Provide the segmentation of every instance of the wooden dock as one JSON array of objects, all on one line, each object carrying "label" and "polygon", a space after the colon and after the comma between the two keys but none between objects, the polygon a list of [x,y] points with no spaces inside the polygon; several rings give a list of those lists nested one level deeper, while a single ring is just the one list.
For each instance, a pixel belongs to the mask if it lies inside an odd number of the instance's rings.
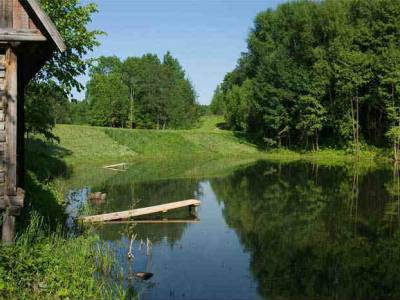
[{"label": "wooden dock", "polygon": [[90,223],[98,222],[102,222],[120,220],[129,219],[129,218],[158,213],[165,213],[171,210],[187,207],[191,209],[200,205],[201,203],[199,200],[191,199],[187,200],[175,202],[148,207],[119,212],[110,213],[98,215],[82,217],[78,220],[85,222],[92,222]]},{"label": "wooden dock", "polygon": [[200,219],[186,219],[188,220],[180,219],[159,219],[161,220],[154,219],[151,219],[147,220],[121,220],[106,222],[103,223],[108,224],[196,224],[200,223]]},{"label": "wooden dock", "polygon": [[117,164],[116,164],[104,166],[102,167],[105,169],[116,171],[122,172],[126,172],[127,170],[127,164],[125,163],[119,163]]}]

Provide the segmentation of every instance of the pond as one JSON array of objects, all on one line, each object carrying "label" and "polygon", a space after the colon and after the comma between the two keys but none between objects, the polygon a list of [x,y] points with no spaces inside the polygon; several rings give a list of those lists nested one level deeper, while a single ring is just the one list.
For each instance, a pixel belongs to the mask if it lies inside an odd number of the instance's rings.
[{"label": "pond", "polygon": [[[202,203],[197,212],[197,219],[193,219],[186,209],[152,217],[171,221],[169,223],[139,223],[135,225],[125,223],[107,224],[95,228],[101,239],[117,250],[118,258],[125,274],[124,286],[132,298],[151,299],[398,299],[400,295],[400,233],[399,229],[400,213],[400,182],[398,174],[389,167],[358,167],[354,165],[336,166],[323,166],[302,162],[284,164],[264,161],[233,169],[221,176],[173,178],[158,180],[142,180],[129,177],[129,172],[112,176],[97,186],[75,189],[69,193],[70,200],[86,197],[90,189],[107,193],[107,203],[92,208],[98,212],[111,212],[187,199],[199,199]],[[155,274],[149,281],[143,282],[128,275],[133,271],[150,271]],[[129,261],[127,256],[132,232],[138,234],[133,244],[134,261]],[[152,242],[152,248],[146,249],[147,238]]]}]

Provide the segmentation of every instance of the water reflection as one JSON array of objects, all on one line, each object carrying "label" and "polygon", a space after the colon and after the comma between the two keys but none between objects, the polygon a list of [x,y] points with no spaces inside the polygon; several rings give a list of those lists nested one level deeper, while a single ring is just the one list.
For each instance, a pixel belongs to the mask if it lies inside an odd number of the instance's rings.
[{"label": "water reflection", "polygon": [[396,283],[400,278],[395,270],[400,260],[400,236],[398,230],[399,209],[393,213],[398,217],[388,219],[387,206],[392,207],[393,200],[387,192],[388,184],[399,194],[398,175],[394,179],[390,177],[390,172],[384,170],[362,173],[356,166],[348,169],[317,167],[304,164],[295,164],[283,166],[260,163],[258,165],[238,171],[226,178],[211,181],[213,190],[225,205],[224,216],[230,226],[235,229],[243,244],[251,253],[251,269],[259,283],[259,291],[267,299],[282,297],[291,299],[306,298],[353,299],[398,298],[400,290]]},{"label": "water reflection", "polygon": [[[399,275],[397,271],[400,261],[400,180],[398,167],[393,171],[388,168],[365,169],[360,166],[326,167],[303,163],[279,164],[263,161],[254,165],[234,171],[228,176],[206,179],[180,179],[139,182],[119,181],[113,178],[91,189],[108,193],[107,204],[96,208],[99,212],[124,210],[139,202],[138,206],[146,206],[196,197],[203,201],[199,211],[200,224],[139,224],[132,229],[125,224],[105,225],[97,229],[102,239],[116,246],[122,264],[137,271],[149,271],[155,273],[149,284],[125,282],[127,288],[133,296],[139,294],[142,299],[396,299],[400,297]],[[137,240],[134,244],[135,258],[134,266],[130,266],[126,257],[130,234],[129,229],[138,234]],[[140,241],[150,238],[154,244],[150,257],[140,250]],[[181,219],[187,217],[187,210],[182,210],[167,216]]]}]

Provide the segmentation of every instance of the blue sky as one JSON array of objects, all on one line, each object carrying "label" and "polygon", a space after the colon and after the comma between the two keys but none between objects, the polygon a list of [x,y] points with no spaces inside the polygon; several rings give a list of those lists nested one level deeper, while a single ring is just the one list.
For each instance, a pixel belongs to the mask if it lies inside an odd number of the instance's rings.
[{"label": "blue sky", "polygon": [[[208,104],[211,100],[214,89],[223,79],[225,74],[233,69],[241,52],[246,51],[246,38],[257,13],[270,7],[274,8],[281,0],[141,0],[91,0],[98,4],[99,12],[94,17],[90,28],[104,30],[108,35],[100,38],[101,46],[90,55],[96,57],[102,55],[117,55],[123,59],[129,56],[140,56],[146,53],[154,53],[162,57],[165,52],[169,50],[174,56],[178,58],[194,85],[199,97],[198,101],[203,104]],[[83,94],[75,96],[82,99]],[[86,81],[87,77],[83,77],[82,81]]]}]

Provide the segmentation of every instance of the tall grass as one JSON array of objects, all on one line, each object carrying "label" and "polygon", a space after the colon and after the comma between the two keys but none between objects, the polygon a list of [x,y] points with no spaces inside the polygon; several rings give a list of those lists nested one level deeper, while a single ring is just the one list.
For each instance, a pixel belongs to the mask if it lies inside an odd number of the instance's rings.
[{"label": "tall grass", "polygon": [[60,229],[56,231],[50,231],[41,217],[33,211],[31,218],[31,222],[23,233],[18,236],[14,246],[0,247],[0,298],[19,299],[45,299],[58,298],[81,299],[109,299],[124,298],[124,293],[121,287],[109,284],[107,280],[98,280],[105,276],[110,276],[111,269],[115,267],[117,263],[110,249],[104,251],[104,246],[94,234],[85,234],[74,238],[68,237]]}]

